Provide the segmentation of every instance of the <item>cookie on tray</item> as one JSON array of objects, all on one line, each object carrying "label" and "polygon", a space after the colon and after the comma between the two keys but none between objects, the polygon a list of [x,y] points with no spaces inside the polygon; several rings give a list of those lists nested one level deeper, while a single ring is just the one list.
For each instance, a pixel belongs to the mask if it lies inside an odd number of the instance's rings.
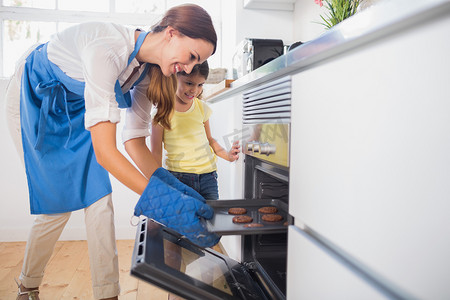
[{"label": "cookie on tray", "polygon": [[261,217],[263,221],[272,222],[277,222],[283,220],[283,217],[281,215],[277,214],[265,214]]},{"label": "cookie on tray", "polygon": [[245,208],[237,207],[232,207],[234,208],[229,208],[228,210],[228,214],[238,215],[242,215],[247,213],[247,210]]},{"label": "cookie on tray", "polygon": [[245,215],[241,215],[233,217],[233,220],[232,218],[233,223],[250,223],[254,220],[253,219],[251,216]]},{"label": "cookie on tray", "polygon": [[278,211],[277,207],[271,206],[265,206],[267,207],[262,207],[258,209],[259,212],[265,214],[272,214],[278,212]]}]

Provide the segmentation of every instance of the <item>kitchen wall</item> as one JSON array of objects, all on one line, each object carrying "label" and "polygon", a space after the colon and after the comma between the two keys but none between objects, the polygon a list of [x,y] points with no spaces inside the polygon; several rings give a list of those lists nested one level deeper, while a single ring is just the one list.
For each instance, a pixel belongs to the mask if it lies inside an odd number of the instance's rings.
[{"label": "kitchen wall", "polygon": [[297,41],[307,42],[316,38],[320,35],[325,32],[324,26],[316,22],[321,22],[320,15],[326,12],[325,8],[315,4],[314,0],[296,0],[295,7],[293,19],[293,32],[294,40]]},{"label": "kitchen wall", "polygon": [[253,9],[246,9],[243,5],[243,0],[237,0],[235,1],[223,1],[222,14],[223,58],[223,67],[230,69],[232,66],[232,58],[236,50],[236,46],[245,38],[257,38],[282,39],[286,45],[294,42],[294,30],[293,26],[294,18],[294,11]]},{"label": "kitchen wall", "polygon": [[320,14],[325,13],[325,8],[315,4],[314,0],[296,0],[293,11],[279,10],[251,9],[244,8],[243,4],[243,0],[236,1],[222,1],[222,25],[221,29],[222,33],[222,66],[229,69],[232,68],[232,58],[236,50],[236,46],[246,37],[258,38],[281,39],[287,45],[299,41],[305,42],[316,38],[326,31],[323,25],[316,23],[321,21]]}]

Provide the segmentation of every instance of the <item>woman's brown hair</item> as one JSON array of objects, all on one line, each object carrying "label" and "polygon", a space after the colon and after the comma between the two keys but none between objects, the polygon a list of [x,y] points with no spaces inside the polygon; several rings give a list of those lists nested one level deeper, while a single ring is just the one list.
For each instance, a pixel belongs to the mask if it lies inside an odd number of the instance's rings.
[{"label": "woman's brown hair", "polygon": [[[217,45],[217,37],[210,15],[200,6],[193,4],[184,4],[170,8],[160,21],[150,29],[154,32],[162,32],[166,27],[170,26],[177,30],[182,34],[193,39],[202,39],[210,42],[213,46],[213,54],[215,53]],[[175,102],[175,98],[177,87],[176,75],[172,75],[168,77],[164,76],[160,68],[156,65],[152,65],[149,73],[151,80],[147,92],[148,97],[157,108],[157,112],[153,120],[153,124],[160,124],[166,129],[170,129],[170,119],[172,115]]]},{"label": "woman's brown hair", "polygon": [[177,30],[184,35],[193,39],[202,39],[211,43],[214,47],[212,54],[215,53],[217,45],[217,36],[210,16],[206,10],[199,6],[194,4],[184,4],[182,5],[176,6],[169,9],[161,20],[150,29],[154,32],[160,32],[169,26],[170,26]]}]

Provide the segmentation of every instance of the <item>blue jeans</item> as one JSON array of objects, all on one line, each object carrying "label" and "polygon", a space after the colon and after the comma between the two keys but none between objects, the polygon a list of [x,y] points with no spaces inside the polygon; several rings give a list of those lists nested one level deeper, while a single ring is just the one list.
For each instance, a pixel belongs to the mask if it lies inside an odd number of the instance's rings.
[{"label": "blue jeans", "polygon": [[215,200],[219,199],[218,188],[218,183],[217,178],[218,176],[216,171],[209,173],[199,174],[178,172],[170,171],[178,180],[192,188],[202,195],[206,200]]}]

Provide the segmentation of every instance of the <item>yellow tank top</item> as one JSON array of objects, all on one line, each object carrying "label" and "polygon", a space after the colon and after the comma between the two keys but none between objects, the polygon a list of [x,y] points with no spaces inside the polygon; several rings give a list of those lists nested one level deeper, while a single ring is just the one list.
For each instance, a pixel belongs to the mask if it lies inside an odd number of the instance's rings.
[{"label": "yellow tank top", "polygon": [[184,112],[174,112],[171,121],[171,130],[164,130],[163,137],[164,148],[166,152],[165,164],[168,170],[178,172],[194,173],[198,174],[207,173],[217,170],[216,163],[217,158],[207,139],[204,124],[210,117],[212,110],[202,101],[195,97],[192,105],[188,111]]}]

